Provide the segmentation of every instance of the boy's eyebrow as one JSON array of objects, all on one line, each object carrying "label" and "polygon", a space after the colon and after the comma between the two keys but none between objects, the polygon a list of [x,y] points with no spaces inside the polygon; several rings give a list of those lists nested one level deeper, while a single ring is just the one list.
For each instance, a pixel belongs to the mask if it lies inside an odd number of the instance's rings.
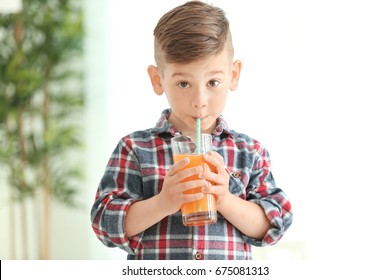
[{"label": "boy's eyebrow", "polygon": [[171,76],[171,78],[175,77],[176,76],[181,76],[185,77],[188,76],[192,76],[189,74],[178,72],[175,73],[174,72]]},{"label": "boy's eyebrow", "polygon": [[[193,76],[189,73],[176,72],[171,75],[171,79],[172,78],[176,76],[188,77],[192,77]],[[206,73],[207,76],[211,76],[219,74],[224,74],[224,71],[220,70],[215,70],[217,71],[211,71]]]}]

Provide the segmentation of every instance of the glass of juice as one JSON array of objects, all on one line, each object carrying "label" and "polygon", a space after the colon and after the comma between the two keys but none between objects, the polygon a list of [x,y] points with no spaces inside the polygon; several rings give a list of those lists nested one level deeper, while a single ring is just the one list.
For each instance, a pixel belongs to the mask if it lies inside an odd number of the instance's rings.
[{"label": "glass of juice", "polygon": [[[203,155],[212,149],[212,138],[211,134],[200,134],[200,138],[195,134],[190,134],[186,135],[178,136],[172,138],[171,142],[172,146],[173,159],[175,163],[184,158],[189,158],[190,163],[183,168],[188,168],[196,166],[202,166],[204,171],[209,171],[216,172],[214,166],[210,165],[203,159]],[[202,199],[186,203],[181,206],[182,217],[182,221],[185,226],[198,226],[212,224],[217,221],[217,215],[215,197],[211,194],[205,194]],[[201,192],[201,186],[184,192],[186,194]],[[183,180],[183,182],[194,180],[199,180],[198,175],[193,175]]]}]

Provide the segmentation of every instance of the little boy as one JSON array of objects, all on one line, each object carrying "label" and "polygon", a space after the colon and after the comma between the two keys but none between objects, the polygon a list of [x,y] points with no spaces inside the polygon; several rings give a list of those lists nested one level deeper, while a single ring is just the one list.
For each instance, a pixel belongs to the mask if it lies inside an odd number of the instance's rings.
[{"label": "little boy", "polygon": [[[155,128],[133,132],[120,140],[109,161],[98,189],[91,213],[92,226],[98,238],[107,246],[120,248],[126,251],[130,259],[251,259],[251,245],[264,246],[277,243],[292,223],[291,206],[284,192],[276,186],[271,172],[268,152],[259,142],[246,135],[230,129],[221,115],[224,108],[229,91],[237,88],[242,64],[239,60],[233,61],[234,50],[228,21],[221,9],[199,1],[190,1],[169,11],[159,21],[154,31],[155,39],[155,56],[156,66],[148,66],[148,72],[155,93],[159,95],[165,94],[171,109],[164,110]],[[215,167],[216,172],[206,171],[199,167],[183,169],[189,162],[188,157],[173,164],[170,142],[173,136],[195,132],[197,118],[201,119],[202,132],[212,134],[213,140],[213,151],[205,155],[205,160]],[[183,203],[200,199],[206,192],[215,195],[218,213],[217,223],[205,226],[186,227],[182,224],[180,208]],[[202,186],[202,193],[184,195],[183,191]],[[197,174],[200,179],[182,183],[183,179]]]}]

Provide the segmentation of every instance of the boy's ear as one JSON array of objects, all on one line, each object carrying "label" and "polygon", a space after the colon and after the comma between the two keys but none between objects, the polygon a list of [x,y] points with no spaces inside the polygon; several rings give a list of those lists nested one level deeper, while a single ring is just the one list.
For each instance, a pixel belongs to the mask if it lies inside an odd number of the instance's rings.
[{"label": "boy's ear", "polygon": [[161,79],[157,66],[149,65],[147,69],[149,75],[154,91],[157,95],[162,95],[164,91],[162,86]]},{"label": "boy's ear", "polygon": [[231,82],[230,83],[229,89],[232,91],[236,90],[238,86],[239,82],[240,74],[242,66],[242,62],[239,60],[237,60],[232,63],[232,64]]}]

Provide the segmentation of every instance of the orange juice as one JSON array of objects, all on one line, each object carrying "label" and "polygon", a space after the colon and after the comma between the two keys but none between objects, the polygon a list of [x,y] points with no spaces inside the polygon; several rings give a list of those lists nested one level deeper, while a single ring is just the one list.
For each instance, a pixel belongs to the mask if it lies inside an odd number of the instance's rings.
[{"label": "orange juice", "polygon": [[[181,208],[183,219],[184,225],[191,226],[196,226],[208,224],[215,223],[217,219],[216,204],[214,195],[210,194],[205,194],[202,199],[186,203],[183,204]],[[184,158],[190,158],[190,163],[184,167],[189,168],[197,166],[202,166],[205,171],[211,170],[212,172],[216,172],[215,167],[205,162],[202,154],[173,154],[174,163]],[[184,192],[186,194],[201,192],[201,186]],[[199,179],[197,175],[193,175],[183,180],[185,182]]]}]

